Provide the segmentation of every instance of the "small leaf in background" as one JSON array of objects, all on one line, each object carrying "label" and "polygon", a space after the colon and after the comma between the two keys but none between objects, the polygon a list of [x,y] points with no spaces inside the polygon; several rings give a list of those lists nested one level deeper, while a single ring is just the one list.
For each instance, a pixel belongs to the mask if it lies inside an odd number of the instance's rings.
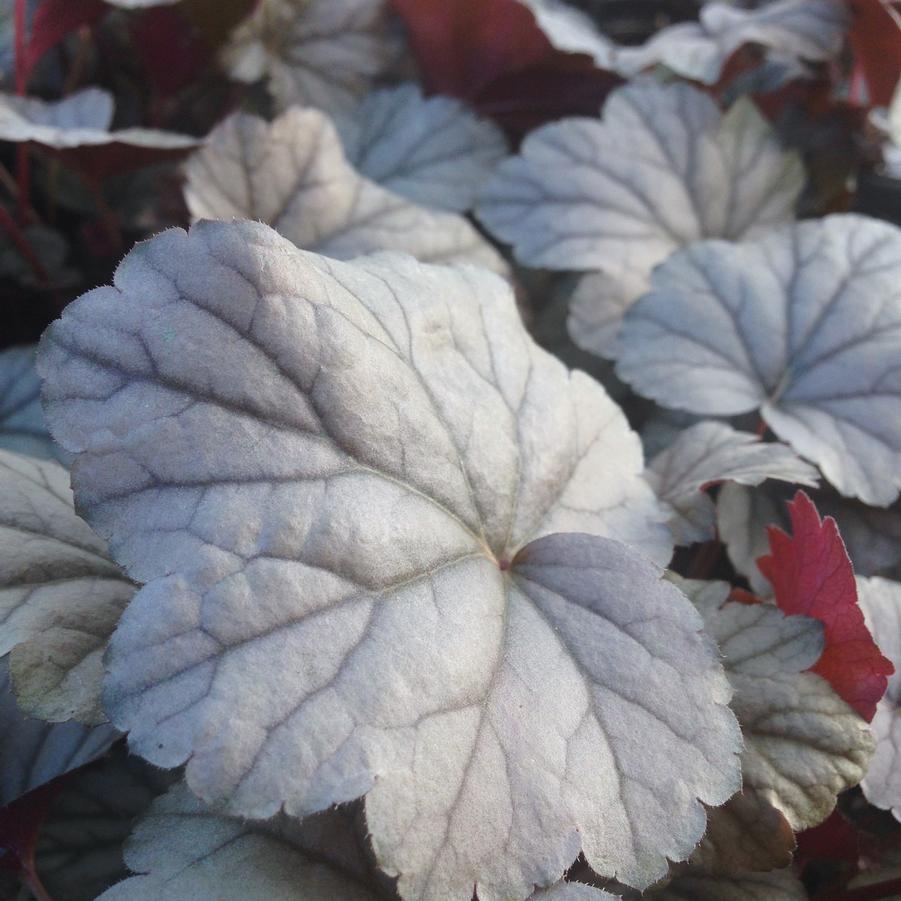
[{"label": "small leaf in background", "polygon": [[4,761],[0,773],[0,806],[7,805],[29,792],[52,781],[62,775],[103,756],[121,734],[107,723],[90,727],[73,722],[50,724],[26,716],[16,703],[9,684],[8,660],[0,657],[0,760]]},{"label": "small leaf in background", "polygon": [[63,459],[67,456],[52,440],[43,417],[40,400],[40,382],[35,369],[35,346],[18,346],[0,352],[0,448],[40,458],[52,458]]},{"label": "small leaf in background", "polygon": [[708,485],[729,480],[743,485],[758,485],[768,479],[815,486],[818,480],[817,470],[801,460],[787,446],[775,442],[764,443],[754,434],[736,431],[724,423],[705,420],[679,433],[668,446],[651,460],[646,471],[646,477],[659,497],[673,507],[674,515],[669,523],[678,545],[711,540],[715,534],[715,510],[712,500],[701,490]]},{"label": "small leaf in background", "polygon": [[110,131],[114,111],[112,95],[98,88],[87,88],[58,101],[46,101],[0,93],[0,141],[35,143],[58,153],[64,161],[91,179],[97,181],[114,173],[140,167],[165,158],[184,155],[201,143],[196,138],[171,132],[137,127]]},{"label": "small leaf in background", "polygon": [[382,250],[403,251],[426,261],[476,263],[506,275],[506,262],[463,216],[422,207],[378,185],[359,174],[346,160],[339,137],[330,119],[318,110],[293,108],[271,123],[252,115],[238,112],[224,121],[208,137],[204,147],[187,161],[185,197],[193,219],[216,219],[249,218],[268,223],[297,246],[342,260]]},{"label": "small leaf in background", "polygon": [[806,493],[799,491],[788,507],[792,525],[792,535],[774,526],[768,530],[772,554],[758,559],[760,570],[772,585],[776,602],[786,614],[803,614],[820,620],[824,626],[825,645],[822,656],[810,670],[826,679],[844,699],[869,721],[875,714],[877,702],[885,693],[889,676],[894,673],[894,666],[880,651],[867,628],[862,611],[857,601],[857,590],[852,566],[834,520],[828,517],[823,521]]},{"label": "small leaf in background", "polygon": [[417,85],[409,84],[373,92],[351,114],[336,121],[348,162],[362,175],[391,191],[422,205],[452,212],[464,212],[472,207],[479,189],[497,163],[508,154],[507,141],[493,122],[477,116],[461,101],[448,97],[436,96],[426,99]]},{"label": "small leaf in background", "polygon": [[385,0],[262,0],[250,16],[234,30],[222,52],[223,62],[234,79],[249,83],[265,79],[278,110],[282,111],[294,105],[311,106],[332,114],[346,113],[353,109],[375,80],[389,68],[398,53],[398,46],[389,28]]},{"label": "small leaf in background", "polygon": [[57,723],[74,718],[89,725],[106,720],[100,708],[101,683],[103,675],[102,654],[119,618],[135,589],[107,555],[105,544],[75,513],[67,470],[53,461],[41,461],[0,450],[0,655],[8,655],[15,692],[22,707],[32,714]]}]

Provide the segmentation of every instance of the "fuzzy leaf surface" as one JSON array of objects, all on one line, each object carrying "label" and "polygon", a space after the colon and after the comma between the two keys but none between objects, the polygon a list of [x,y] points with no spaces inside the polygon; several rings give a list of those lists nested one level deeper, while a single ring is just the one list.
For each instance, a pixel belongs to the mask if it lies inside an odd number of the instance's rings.
[{"label": "fuzzy leaf surface", "polygon": [[75,718],[90,724],[105,720],[100,708],[103,650],[124,608],[136,590],[107,555],[105,544],[75,512],[67,471],[54,461],[41,461],[0,450],[0,655],[9,654],[13,680],[20,704],[33,715],[55,722]]},{"label": "fuzzy leaf surface", "polygon": [[715,531],[715,506],[701,489],[706,485],[727,480],[747,485],[757,485],[768,479],[811,485],[817,485],[818,474],[815,468],[802,461],[786,446],[778,443],[763,443],[753,434],[736,431],[724,423],[710,421],[699,423],[681,432],[669,447],[655,456],[648,466],[647,478],[659,497],[674,508],[675,514],[669,523],[678,544],[688,544],[713,538]]},{"label": "fuzzy leaf surface", "polygon": [[346,158],[361,174],[391,191],[424,206],[455,212],[464,212],[472,207],[478,190],[496,164],[508,154],[508,145],[501,130],[490,121],[477,116],[460,100],[442,96],[424,97],[421,88],[414,84],[406,84],[396,88],[380,90],[369,95],[352,114],[339,122]]},{"label": "fuzzy leaf surface", "polygon": [[666,872],[666,858],[687,857],[704,830],[703,802],[722,803],[737,787],[738,729],[727,708],[728,685],[698,616],[644,555],[605,536],[614,536],[663,561],[671,551],[656,502],[643,478],[640,445],[617,407],[587,375],[569,372],[527,337],[506,282],[480,269],[424,266],[409,258],[384,256],[346,264],[303,253],[260,223],[206,223],[186,234],[176,229],[134,249],[117,272],[116,285],[84,295],[45,336],[40,358],[48,415],[60,440],[79,454],[74,485],[86,515],[143,588],[127,610],[110,645],[107,705],[113,720],[131,731],[132,748],[162,766],[187,762],[187,780],[195,792],[244,816],[304,815],[364,795],[377,859],[408,898],[468,900],[475,883],[491,894],[526,897],[535,885],[552,885],[582,849],[595,869],[644,886]]},{"label": "fuzzy leaf surface", "polygon": [[228,118],[211,133],[204,148],[188,161],[185,194],[190,213],[196,218],[232,219],[245,218],[266,222],[299,247],[345,260],[379,250],[402,250],[428,262],[461,261],[478,263],[496,271],[505,271],[506,263],[462,216],[423,208],[361,176],[345,159],[340,139],[330,120],[318,110],[291,109],[271,124],[255,116],[239,113]]},{"label": "fuzzy leaf surface", "polygon": [[738,244],[707,240],[677,253],[653,274],[653,289],[627,312],[618,343],[617,373],[642,394],[665,405],[704,415],[736,415],[758,409],[773,431],[806,458],[816,462],[828,480],[843,493],[882,507],[894,501],[901,488],[901,372],[896,365],[901,349],[901,296],[897,291],[897,273],[901,264],[901,228],[857,215],[836,215],[775,231],[760,240]]}]

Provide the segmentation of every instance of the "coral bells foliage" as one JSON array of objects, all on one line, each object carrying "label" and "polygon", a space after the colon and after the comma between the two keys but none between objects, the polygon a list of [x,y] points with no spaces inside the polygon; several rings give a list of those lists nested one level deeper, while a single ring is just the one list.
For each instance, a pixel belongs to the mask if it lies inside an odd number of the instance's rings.
[{"label": "coral bells foliage", "polygon": [[772,553],[758,560],[758,566],[772,586],[776,604],[787,614],[801,614],[818,619],[824,627],[824,649],[820,658],[811,670],[826,679],[841,697],[869,721],[874,717],[877,703],[885,693],[888,679],[894,672],[894,666],[880,651],[869,632],[857,600],[857,589],[852,565],[833,518],[821,519],[814,504],[805,493],[799,491],[788,507],[792,528],[791,536],[775,525],[767,529]]},{"label": "coral bells foliage", "polygon": [[901,228],[868,215],[864,186],[879,178],[889,207],[901,133],[900,61],[875,58],[901,35],[896,5],[822,0],[616,4],[528,0],[0,0],[0,629],[0,895],[60,901],[214,901],[608,901],[615,898],[817,901],[891,896],[901,855],[901,377]]}]

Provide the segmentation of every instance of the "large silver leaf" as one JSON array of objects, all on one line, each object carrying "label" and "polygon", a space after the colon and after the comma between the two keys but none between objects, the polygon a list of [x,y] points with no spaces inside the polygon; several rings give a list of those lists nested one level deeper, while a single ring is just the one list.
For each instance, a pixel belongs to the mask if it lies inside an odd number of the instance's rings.
[{"label": "large silver leaf", "polygon": [[188,762],[187,779],[194,791],[244,816],[303,815],[367,793],[367,816],[379,862],[409,898],[468,900],[476,882],[491,896],[522,897],[557,880],[582,847],[595,869],[644,886],[666,872],[666,859],[688,856],[704,829],[703,802],[719,804],[737,788],[738,729],[727,707],[729,689],[696,613],[641,553],[599,536],[616,536],[664,560],[671,552],[655,501],[641,474],[640,443],[602,389],[581,373],[570,373],[528,338],[504,280],[476,268],[427,267],[409,258],[384,256],[347,265],[301,252],[259,223],[200,223],[189,235],[173,230],[133,250],[116,274],[116,286],[87,293],[47,332],[39,360],[49,416],[60,439],[79,454],[74,483],[83,510],[133,576],[148,583],[128,608],[110,645],[107,701],[113,721],[130,730],[132,747],[161,766]]},{"label": "large silver leaf", "polygon": [[210,134],[205,147],[188,161],[185,194],[189,210],[195,218],[247,218],[265,221],[299,247],[343,260],[379,250],[401,250],[427,261],[461,261],[477,263],[499,272],[506,272],[506,263],[462,216],[423,208],[361,176],[345,159],[340,140],[329,118],[317,110],[291,109],[271,124],[253,115],[238,113],[227,119]]},{"label": "large silver leaf", "polygon": [[107,555],[105,544],[74,511],[68,472],[55,462],[35,460],[0,450],[0,656],[9,653],[12,676],[20,704],[32,714],[55,722],[75,718],[90,724],[105,720],[100,708],[103,652],[122,611],[136,590]]},{"label": "large silver leaf", "polygon": [[719,241],[706,241],[675,254],[653,274],[654,289],[627,312],[618,344],[617,374],[641,393],[671,407],[706,415],[732,415],[758,410],[776,434],[803,456],[817,463],[828,480],[843,493],[882,507],[894,501],[901,487],[901,294],[897,289],[901,265],[901,229],[857,215],[838,215],[778,230],[760,240],[734,245]]}]

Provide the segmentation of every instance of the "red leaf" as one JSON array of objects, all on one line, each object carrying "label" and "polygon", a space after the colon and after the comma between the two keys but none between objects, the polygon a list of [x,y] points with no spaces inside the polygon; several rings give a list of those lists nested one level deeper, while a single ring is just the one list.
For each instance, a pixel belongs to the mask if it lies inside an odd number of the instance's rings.
[{"label": "red leaf", "polygon": [[867,83],[870,105],[888,106],[901,73],[901,4],[887,0],[849,0],[853,17],[853,22],[849,35],[855,58],[856,70]]},{"label": "red leaf", "polygon": [[788,506],[793,532],[792,537],[774,525],[768,528],[771,555],[759,558],[757,562],[762,573],[772,584],[778,606],[788,615],[803,614],[819,619],[824,624],[825,646],[821,658],[810,670],[826,679],[841,697],[868,721],[872,719],[878,701],[886,690],[888,676],[895,672],[892,664],[880,652],[868,630],[858,604],[853,568],[833,517],[821,519],[812,501],[803,491],[798,491]]},{"label": "red leaf", "polygon": [[540,29],[531,11],[517,0],[392,0],[392,5],[405,22],[425,86],[429,92],[448,94],[469,101],[477,110],[495,119],[517,137],[539,124],[568,115],[597,115],[607,94],[622,81],[617,75],[597,68],[590,56],[557,51]]},{"label": "red leaf", "polygon": [[30,73],[42,57],[70,34],[82,26],[91,26],[112,8],[100,0],[44,0],[37,9],[32,20],[31,33],[26,56],[26,75]]}]

